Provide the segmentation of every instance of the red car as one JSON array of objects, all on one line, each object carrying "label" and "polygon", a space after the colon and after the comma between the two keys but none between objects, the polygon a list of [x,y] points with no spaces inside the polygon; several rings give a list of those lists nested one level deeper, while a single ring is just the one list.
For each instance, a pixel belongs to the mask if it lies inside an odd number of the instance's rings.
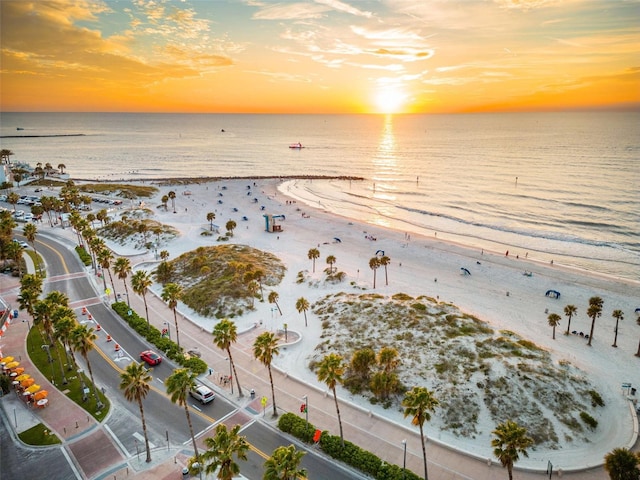
[{"label": "red car", "polygon": [[159,355],[154,352],[150,350],[148,350],[140,353],[140,359],[145,362],[149,365],[152,366],[157,365],[161,363],[162,359]]}]

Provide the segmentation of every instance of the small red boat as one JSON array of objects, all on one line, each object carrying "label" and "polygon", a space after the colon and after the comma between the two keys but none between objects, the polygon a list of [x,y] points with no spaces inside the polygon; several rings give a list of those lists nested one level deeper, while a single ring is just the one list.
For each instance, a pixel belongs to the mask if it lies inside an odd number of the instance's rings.
[{"label": "small red boat", "polygon": [[301,149],[305,147],[299,142],[289,145],[290,150],[291,149]]}]

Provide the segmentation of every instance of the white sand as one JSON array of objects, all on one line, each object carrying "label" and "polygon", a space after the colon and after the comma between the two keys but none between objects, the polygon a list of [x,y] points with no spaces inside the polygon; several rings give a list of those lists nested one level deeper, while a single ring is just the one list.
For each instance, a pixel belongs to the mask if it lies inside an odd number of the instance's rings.
[{"label": "white sand", "polygon": [[[352,281],[372,292],[373,275],[368,263],[378,249],[391,258],[388,287],[384,285],[384,269],[378,270],[376,293],[390,295],[401,291],[413,296],[426,295],[451,303],[489,323],[493,328],[511,330],[549,350],[556,361],[567,360],[587,373],[608,406],[590,413],[599,421],[599,428],[590,435],[591,443],[571,445],[559,451],[537,451],[519,462],[519,466],[539,465],[541,458],[562,458],[562,464],[578,466],[599,463],[606,453],[616,447],[633,445],[637,434],[637,420],[628,406],[621,384],[628,382],[640,387],[640,358],[634,356],[640,339],[640,327],[636,323],[635,308],[640,307],[640,284],[534,262],[502,253],[472,250],[448,242],[440,236],[427,239],[413,233],[408,241],[404,232],[390,230],[335,216],[298,202],[287,204],[291,199],[275,189],[280,182],[273,180],[251,180],[232,180],[199,184],[162,186],[158,195],[145,204],[155,212],[155,220],[175,226],[182,234],[179,238],[159,248],[170,252],[170,260],[199,246],[218,245],[217,236],[205,237],[200,233],[210,228],[205,215],[212,210],[222,233],[226,222],[232,218],[237,224],[232,242],[271,252],[280,258],[288,268],[284,281],[276,288],[283,317],[272,310],[273,304],[256,302],[256,311],[234,320],[242,332],[261,320],[269,330],[283,327],[302,332],[303,340],[276,358],[273,365],[307,382],[320,385],[307,367],[309,356],[319,341],[321,327],[311,311],[307,312],[309,326],[305,328],[303,315],[294,310],[296,299],[304,297],[311,303],[329,293],[354,290],[348,285]],[[430,437],[484,457],[491,457],[490,433],[496,426],[485,416],[478,427],[483,433],[473,440],[455,437],[445,432],[438,432],[433,422],[426,427]],[[338,269],[349,275],[342,284],[313,287],[295,282],[298,271],[311,271],[312,262],[307,258],[307,251],[314,246],[321,251],[313,278],[322,279],[326,256],[335,255]],[[588,333],[592,322],[586,315],[589,297],[599,295],[604,301],[602,317],[597,320],[592,346],[577,335],[564,336],[567,322],[562,310],[569,303],[578,307],[578,315],[572,320],[571,329]],[[342,399],[362,404],[398,422],[408,423],[396,409],[383,410],[343,390],[338,393]],[[263,213],[286,214],[281,233],[266,233]],[[109,244],[119,254],[132,256],[132,264],[153,260],[152,251],[142,255],[131,247]],[[159,208],[160,198],[170,190],[176,191],[176,212]],[[615,320],[611,315],[614,309],[623,310],[624,318],[619,327],[618,348],[612,348]],[[182,305],[180,309],[210,332],[216,320],[201,318]],[[554,341],[546,316],[554,312],[562,316]],[[561,299],[547,298],[544,293],[550,289],[561,291]],[[461,275],[461,267],[469,268],[471,275]],[[533,272],[531,277],[522,275],[525,270]],[[364,236],[374,236],[376,241],[368,240]]]}]

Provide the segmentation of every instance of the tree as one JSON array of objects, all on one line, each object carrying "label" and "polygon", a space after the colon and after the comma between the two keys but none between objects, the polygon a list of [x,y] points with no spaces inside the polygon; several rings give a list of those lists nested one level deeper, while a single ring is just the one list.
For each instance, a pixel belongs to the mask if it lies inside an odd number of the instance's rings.
[{"label": "tree", "polygon": [[307,477],[307,471],[299,466],[301,461],[306,452],[296,450],[293,444],[287,446],[280,446],[274,450],[270,458],[265,461],[265,472],[263,476],[263,480],[293,480]]},{"label": "tree", "polygon": [[235,221],[231,220],[230,220],[226,222],[226,229],[233,237],[233,231],[236,227],[237,225]]},{"label": "tree", "polygon": [[378,354],[378,358],[377,359],[378,363],[385,373],[389,373],[396,369],[400,363],[398,350],[392,347],[383,347]]},{"label": "tree", "polygon": [[603,301],[600,297],[594,296],[589,299],[589,307],[587,311],[587,316],[592,319],[589,338],[588,342],[588,346],[590,346],[593,338],[594,327],[596,318],[600,318],[603,306]]},{"label": "tree", "polygon": [[622,310],[617,309],[613,311],[612,315],[616,320],[616,324],[614,332],[615,332],[613,347],[617,347],[617,343],[618,329],[619,321],[621,321],[624,319]]},{"label": "tree", "polygon": [[528,453],[526,449],[533,445],[533,439],[527,436],[526,428],[520,426],[514,421],[508,420],[497,426],[493,433],[496,437],[491,440],[491,446],[494,447],[494,454],[503,467],[507,468],[509,480],[513,480],[513,464],[519,460],[520,453],[528,458]]},{"label": "tree", "polygon": [[389,286],[388,285],[388,274],[387,267],[390,263],[390,259],[387,255],[383,255],[379,260],[381,266],[384,266],[385,272],[385,285]]},{"label": "tree", "polygon": [[178,284],[174,283],[168,283],[163,286],[163,289],[161,295],[162,300],[166,302],[169,308],[173,311],[174,317],[174,321],[176,332],[176,342],[179,349],[180,349],[179,332],[179,328],[177,320],[177,307],[178,303],[182,296],[183,291],[182,287]]},{"label": "tree", "polygon": [[369,262],[369,265],[372,270],[374,275],[373,278],[373,287],[375,290],[376,284],[376,275],[377,269],[381,266],[380,263],[380,259],[377,257],[372,257]]},{"label": "tree", "polygon": [[215,436],[206,438],[204,442],[207,448],[202,457],[204,464],[203,468],[206,474],[213,474],[217,469],[218,471],[216,478],[223,480],[231,480],[240,473],[239,465],[233,461],[234,454],[238,460],[247,460],[247,453],[250,447],[245,437],[239,435],[240,425],[236,425],[229,431],[224,423],[216,425]]},{"label": "tree", "polygon": [[278,309],[279,312],[281,316],[283,315],[278,303],[278,300],[279,296],[277,292],[273,291],[271,291],[268,296],[268,299],[269,303],[274,303]]},{"label": "tree", "polygon": [[326,262],[329,266],[328,271],[329,269],[329,274],[333,273],[333,266],[336,262],[336,258],[334,255],[330,255],[326,258]]},{"label": "tree", "polygon": [[64,174],[64,170],[66,167],[66,165],[62,163],[61,163],[57,165],[58,170],[59,168],[60,174]]},{"label": "tree", "polygon": [[344,439],[339,407],[336,391],[336,386],[338,383],[342,383],[342,378],[344,371],[343,356],[334,353],[332,353],[325,356],[317,365],[317,376],[318,380],[326,384],[332,391],[334,398],[338,421],[342,446],[344,447]]},{"label": "tree", "polygon": [[16,205],[19,200],[20,200],[20,197],[16,192],[12,191],[7,195],[7,199],[6,201],[13,206],[14,212],[15,214],[16,210]]},{"label": "tree", "polygon": [[372,348],[364,348],[354,352],[350,362],[350,368],[351,372],[363,381],[366,381],[370,378],[372,366],[376,364],[376,355]]},{"label": "tree", "polygon": [[555,341],[555,335],[556,327],[560,324],[561,318],[558,314],[554,313],[550,313],[548,317],[548,323],[553,329],[553,333],[552,337]]},{"label": "tree", "polygon": [[636,480],[640,479],[640,471],[639,467],[640,463],[640,456],[625,448],[617,448],[605,455],[604,461],[605,459],[604,467],[608,474],[611,480]]},{"label": "tree", "polygon": [[97,260],[100,265],[103,269],[107,271],[112,287],[113,287],[114,301],[117,299],[117,295],[110,268],[111,263],[113,259],[113,256],[110,250],[106,247],[102,247],[97,253]]},{"label": "tree", "polygon": [[300,297],[296,302],[296,310],[300,313],[304,313],[305,325],[306,328],[308,325],[307,319],[306,312],[309,308],[309,303],[304,297]]},{"label": "tree", "polygon": [[171,402],[180,406],[184,407],[185,412],[194,450],[196,461],[199,461],[199,455],[189,411],[189,407],[187,401],[189,391],[196,386],[196,381],[197,375],[187,368],[175,369],[170,376],[166,378],[165,383]]},{"label": "tree", "polygon": [[568,317],[568,322],[567,329],[565,334],[569,336],[570,330],[570,326],[572,318],[576,315],[577,311],[577,308],[573,305],[566,305],[564,309],[564,315]]},{"label": "tree", "polygon": [[142,270],[137,270],[133,275],[131,281],[132,287],[135,293],[142,296],[144,302],[145,308],[145,312],[148,328],[149,330],[150,326],[148,308],[146,298],[146,293],[148,288],[150,288],[153,283],[150,275],[148,271]]},{"label": "tree", "polygon": [[[223,319],[215,325],[212,333],[213,335],[213,343],[219,348],[227,352],[230,364],[238,387],[239,397],[242,397],[243,395],[231,353],[230,346],[237,341],[237,328],[234,322],[227,319]],[[234,382],[232,378],[230,382]]]},{"label": "tree", "polygon": [[313,273],[315,273],[315,262],[318,257],[319,259],[320,254],[319,250],[316,248],[311,248],[308,252],[308,257],[313,263]]},{"label": "tree", "polygon": [[163,206],[166,212],[168,210],[168,206],[167,203],[169,199],[168,195],[164,195],[161,197],[161,201]]},{"label": "tree", "polygon": [[124,285],[125,290],[125,294],[127,298],[127,303],[130,308],[130,303],[128,289],[126,281],[128,275],[132,270],[130,262],[128,258],[124,257],[119,257],[116,261],[114,265],[114,271],[118,277],[118,278],[122,280]]},{"label": "tree", "polygon": [[131,402],[137,402],[139,407],[141,418],[143,433],[145,441],[146,457],[146,462],[151,462],[151,454],[146,425],[142,400],[146,397],[149,392],[152,378],[148,371],[142,363],[133,362],[126,367],[125,371],[120,374],[120,389],[123,390],[125,399]]},{"label": "tree", "polygon": [[264,332],[255,339],[253,346],[253,351],[254,357],[267,367],[268,371],[271,388],[273,408],[273,416],[274,418],[278,416],[275,397],[274,385],[271,368],[273,357],[279,355],[279,349],[275,335],[271,332]]},{"label": "tree", "polygon": [[206,216],[207,221],[210,223],[210,231],[213,231],[213,221],[216,218],[215,213],[211,212],[208,212]]},{"label": "tree", "polygon": [[171,199],[172,203],[173,213],[176,213],[175,204],[176,193],[173,191],[169,191],[168,194],[169,199]]},{"label": "tree", "polygon": [[36,262],[36,267],[40,273],[40,268],[39,255],[38,255],[35,242],[37,233],[37,227],[32,223],[27,223],[23,229],[23,233],[27,240],[32,246],[34,250],[35,254]]},{"label": "tree", "polygon": [[94,395],[96,399],[96,406],[99,410],[103,405],[97,393],[91,366],[88,354],[94,347],[94,342],[97,338],[93,328],[85,325],[78,325],[71,331],[72,344],[72,348],[80,353],[86,362],[92,384]]},{"label": "tree", "polygon": [[423,426],[425,422],[430,420],[431,416],[430,412],[434,412],[439,402],[427,388],[417,386],[405,394],[402,404],[404,408],[404,417],[412,416],[411,424],[419,426],[424,466],[425,480],[428,480],[427,460]]}]

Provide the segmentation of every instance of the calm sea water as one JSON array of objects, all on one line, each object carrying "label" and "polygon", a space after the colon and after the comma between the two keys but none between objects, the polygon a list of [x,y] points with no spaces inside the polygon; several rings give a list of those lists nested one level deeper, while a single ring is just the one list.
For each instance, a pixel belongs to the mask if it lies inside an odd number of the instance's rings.
[{"label": "calm sea water", "polygon": [[[625,278],[640,280],[640,113],[568,113],[380,116],[288,115],[252,115],[1,113],[2,148],[14,151],[13,162],[64,164],[73,179],[119,180],[176,177],[325,175],[364,177],[364,181],[294,181],[284,187],[299,200],[350,217],[385,226],[432,235],[480,248],[504,251]],[[298,141],[306,147],[295,151],[287,146]]]}]

